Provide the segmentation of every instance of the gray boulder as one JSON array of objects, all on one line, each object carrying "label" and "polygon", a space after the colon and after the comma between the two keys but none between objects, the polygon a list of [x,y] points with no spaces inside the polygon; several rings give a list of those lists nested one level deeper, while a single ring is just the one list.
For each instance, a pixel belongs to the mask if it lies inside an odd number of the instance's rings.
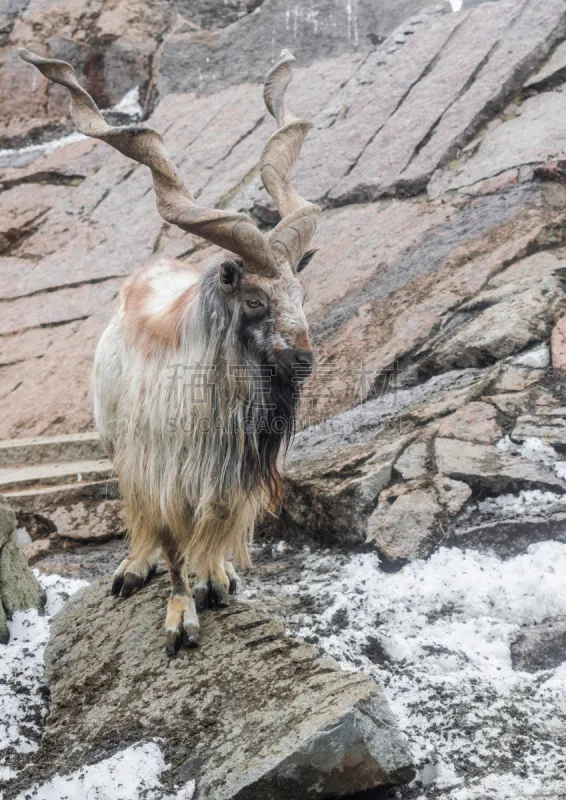
[{"label": "gray boulder", "polygon": [[471,495],[471,490],[467,484],[459,481],[452,480],[445,475],[437,474],[432,480],[419,478],[396,484],[381,492],[377,506],[367,521],[367,535],[366,542],[377,548],[382,561],[382,569],[399,569],[405,562],[421,557],[425,557],[442,538],[443,523],[458,514]]},{"label": "gray boulder", "polygon": [[[474,399],[489,380],[489,371],[464,370],[437,376],[418,386],[385,393],[380,397],[346,410],[319,424],[298,432],[286,463],[284,506],[278,517],[265,517],[259,532],[288,540],[313,539],[325,545],[356,546],[368,542],[375,546],[386,561],[400,565],[406,560],[424,555],[438,539],[438,520],[456,516],[470,495],[465,476],[453,482],[445,472],[441,485],[428,486],[435,473],[432,443],[429,459],[427,443],[435,431],[427,431],[427,442],[418,437],[421,423],[452,411]],[[384,490],[401,477],[408,479],[408,483],[388,494]],[[415,495],[399,496],[418,488]],[[423,486],[413,483],[421,479],[425,482]],[[554,483],[563,486],[557,477]]]},{"label": "gray boulder", "polygon": [[9,639],[7,620],[14,612],[31,608],[40,608],[44,601],[44,593],[28,565],[16,541],[15,532],[17,525],[15,514],[5,498],[0,495],[0,643],[6,644]]},{"label": "gray boulder", "polygon": [[426,555],[434,538],[442,510],[434,491],[425,487],[413,487],[409,484],[395,485],[381,493],[378,506],[369,518],[367,528],[367,541],[376,546],[383,560],[383,568],[401,566],[405,561]]},{"label": "gray boulder", "polygon": [[8,793],[27,789],[30,784],[105,758],[136,741],[158,740],[170,769],[161,776],[167,790],[195,779],[197,800],[263,800],[321,798],[407,782],[414,776],[410,756],[380,688],[361,673],[342,671],[334,661],[322,659],[312,647],[287,637],[283,625],[253,607],[237,601],[226,610],[201,614],[201,648],[182,652],[172,661],[165,656],[163,627],[167,582],[162,576],[125,602],[108,596],[108,577],[75,595],[62,613],[55,618],[45,657],[51,704],[43,741],[25,775],[12,784]]}]

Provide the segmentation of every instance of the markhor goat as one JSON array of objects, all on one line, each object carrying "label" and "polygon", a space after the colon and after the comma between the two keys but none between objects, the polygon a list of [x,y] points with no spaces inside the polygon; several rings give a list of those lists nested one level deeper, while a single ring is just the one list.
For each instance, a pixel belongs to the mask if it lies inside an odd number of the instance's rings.
[{"label": "markhor goat", "polygon": [[[179,177],[158,133],[144,126],[109,127],[90,96],[79,84],[72,66],[62,61],[42,58],[22,48],[21,57],[38,68],[44,76],[70,90],[72,117],[79,131],[110,144],[126,156],[151,168],[159,213],[166,221],[222,247],[226,251],[201,277],[189,268],[161,262],[136,270],[124,284],[117,309],[97,348],[94,370],[95,421],[118,474],[131,536],[131,553],[116,570],[112,591],[125,598],[145,584],[162,552],[168,565],[172,587],[166,618],[167,650],[173,654],[184,641],[189,647],[198,645],[198,608],[227,605],[237,583],[231,560],[249,565],[248,547],[259,510],[276,508],[281,500],[281,459],[292,437],[300,384],[312,369],[313,357],[303,305],[305,291],[299,273],[314,251],[306,251],[315,230],[318,207],[302,199],[291,184],[291,172],[311,124],[292,115],[284,106],[284,93],[291,79],[292,55],[286,50],[265,81],[264,100],[279,127],[268,141],[260,160],[260,175],[283,220],[267,236],[244,214],[200,207]],[[188,582],[189,572],[197,575],[193,599]]]}]

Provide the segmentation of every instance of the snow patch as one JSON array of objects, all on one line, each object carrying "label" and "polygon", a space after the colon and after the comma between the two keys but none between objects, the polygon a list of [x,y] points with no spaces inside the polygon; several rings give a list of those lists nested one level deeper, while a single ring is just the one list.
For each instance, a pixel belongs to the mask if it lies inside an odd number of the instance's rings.
[{"label": "snow patch", "polygon": [[496,447],[502,451],[514,455],[518,455],[529,460],[542,463],[548,466],[553,466],[558,462],[559,456],[555,449],[550,445],[545,443],[542,439],[534,437],[529,437],[521,444],[516,444],[506,435],[497,442]]},{"label": "snow patch", "polygon": [[528,798],[555,800],[566,797],[566,666],[533,674],[513,670],[509,646],[523,627],[566,613],[566,544],[545,542],[530,546],[526,554],[504,561],[490,554],[442,548],[425,561],[416,561],[394,574],[382,573],[376,553],[347,556],[304,554],[297,582],[280,586],[281,594],[312,597],[307,613],[297,609],[299,604],[280,603],[292,632],[339,660],[347,668],[361,668],[383,685],[392,709],[408,739],[419,773],[411,795],[422,800],[513,800]]},{"label": "snow patch", "polygon": [[470,511],[469,516],[474,515],[477,509],[490,518],[503,518],[507,519],[528,516],[548,516],[552,514],[566,511],[566,495],[562,495],[551,492],[545,492],[538,490],[523,490],[517,495],[508,494],[486,499],[477,503],[477,506]]},{"label": "snow patch", "polygon": [[84,581],[65,579],[55,576],[45,576],[34,571],[46,593],[46,607],[43,615],[36,610],[15,613],[13,618],[8,624],[11,639],[7,645],[0,645],[0,775],[7,779],[12,772],[8,759],[20,754],[36,751],[41,733],[41,723],[46,712],[46,701],[42,693],[43,677],[43,652],[48,639],[50,618],[61,608],[70,595],[88,583]]},{"label": "snow patch", "polygon": [[136,86],[127,92],[121,100],[116,105],[112,107],[111,111],[123,114],[132,117],[138,118],[142,116],[143,110],[139,102],[140,98],[139,86]]},{"label": "snow patch", "polygon": [[561,461],[558,452],[550,445],[544,442],[541,438],[529,437],[521,444],[516,444],[506,435],[497,442],[496,447],[504,452],[514,455],[518,455],[531,461],[541,463],[548,467],[553,468],[559,478],[566,481],[566,461]]},{"label": "snow patch", "polygon": [[519,355],[512,359],[512,363],[517,365],[539,369],[546,369],[550,364],[550,352],[549,347],[545,344],[541,344]]},{"label": "snow patch", "polygon": [[[43,615],[35,610],[16,613],[9,623],[10,639],[8,645],[0,645],[0,785],[14,778],[29,754],[37,750],[47,709],[47,702],[43,693],[44,651],[48,639],[50,619],[60,611],[70,596],[83,587],[88,585],[88,581],[68,579],[53,575],[45,575],[33,570],[46,593],[46,604]],[[149,742],[134,745],[96,764],[88,766],[66,776],[57,775],[41,786],[36,785],[18,796],[17,800],[62,800],[66,798],[84,798],[90,800],[191,800],[197,785],[192,781],[168,794],[162,786],[160,776],[167,767],[158,744]],[[0,800],[4,795],[0,789]]]},{"label": "snow patch", "polygon": [[67,776],[56,776],[41,786],[36,786],[18,796],[17,800],[61,800],[61,798],[86,798],[86,800],[137,800],[142,797],[146,800],[192,800],[196,783],[192,781],[174,794],[164,794],[161,786],[160,775],[167,767],[160,749],[156,743],[151,742],[132,746],[96,764],[85,767]]},{"label": "snow patch", "polygon": [[86,138],[83,134],[76,132],[66,136],[44,143],[26,146],[26,147],[11,149],[0,149],[0,158],[35,152],[39,152],[46,155],[61,148],[82,140]]}]

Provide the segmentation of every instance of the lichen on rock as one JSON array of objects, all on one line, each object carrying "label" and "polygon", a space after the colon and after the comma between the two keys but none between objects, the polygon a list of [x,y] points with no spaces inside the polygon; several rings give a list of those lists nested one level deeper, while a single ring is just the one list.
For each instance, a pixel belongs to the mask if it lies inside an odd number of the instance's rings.
[{"label": "lichen on rock", "polygon": [[14,534],[17,526],[16,517],[14,512],[5,498],[0,495],[0,643],[6,643],[9,639],[7,621],[15,612],[31,608],[41,608],[44,601],[44,593],[32,572],[28,566],[25,558],[18,545]]}]

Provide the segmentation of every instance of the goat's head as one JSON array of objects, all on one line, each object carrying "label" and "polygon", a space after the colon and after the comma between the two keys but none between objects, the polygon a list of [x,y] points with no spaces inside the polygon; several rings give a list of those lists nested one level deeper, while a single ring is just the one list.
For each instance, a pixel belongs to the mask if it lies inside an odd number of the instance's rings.
[{"label": "goat's head", "polygon": [[314,362],[303,305],[305,293],[300,272],[315,251],[307,249],[315,230],[319,207],[304,200],[292,186],[291,173],[311,124],[294,116],[285,106],[284,95],[292,76],[291,66],[295,59],[289,51],[283,51],[280,60],[267,76],[264,88],[264,100],[269,111],[277,121],[278,129],[268,140],[260,160],[260,176],[283,219],[268,235],[261,232],[252,220],[243,213],[200,207],[178,175],[159,134],[146,126],[138,125],[114,127],[107,124],[89,94],[79,84],[73,69],[67,62],[39,57],[22,48],[19,53],[23,59],[37,67],[45,77],[66,87],[71,96],[71,113],[77,129],[83,134],[103,140],[127,156],[151,169],[159,212],[166,221],[230,251],[219,263],[217,282],[239,324],[242,344],[263,362],[278,366],[286,379],[306,377]]},{"label": "goat's head", "polygon": [[[308,327],[303,308],[305,286],[301,276],[286,263],[280,263],[276,276],[267,276],[247,271],[241,259],[223,259],[219,266],[218,283],[224,293],[238,328],[240,343],[252,354],[254,361],[275,366],[281,379],[298,382],[307,377],[311,370],[314,358],[309,339]],[[309,251],[299,264],[299,269],[314,251]]]}]

